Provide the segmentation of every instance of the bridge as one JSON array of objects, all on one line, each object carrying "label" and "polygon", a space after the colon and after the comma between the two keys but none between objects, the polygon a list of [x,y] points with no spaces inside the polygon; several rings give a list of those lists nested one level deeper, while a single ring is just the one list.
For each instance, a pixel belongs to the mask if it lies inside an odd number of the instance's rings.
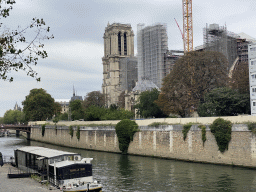
[{"label": "bridge", "polygon": [[0,129],[16,130],[16,136],[18,136],[20,132],[20,131],[28,133],[27,134],[27,139],[30,140],[31,126],[27,125],[1,125]]}]

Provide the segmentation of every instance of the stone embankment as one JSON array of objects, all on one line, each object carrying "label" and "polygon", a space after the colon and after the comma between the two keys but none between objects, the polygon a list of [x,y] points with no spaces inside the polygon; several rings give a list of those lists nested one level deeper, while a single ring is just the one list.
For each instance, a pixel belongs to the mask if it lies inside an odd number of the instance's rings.
[{"label": "stone embankment", "polygon": [[[208,125],[206,125],[206,140],[203,144],[202,136],[202,132],[198,125],[192,125],[186,139],[184,140],[182,131],[183,129],[183,125],[164,125],[155,127],[149,126],[139,126],[140,131],[135,133],[133,140],[130,144],[128,151],[128,154],[147,156],[198,162],[231,165],[256,168],[256,136],[249,131],[246,124],[233,124],[231,138],[228,149],[223,154],[219,151],[215,137],[211,132]],[[34,126],[31,130],[31,139],[33,140],[64,146],[85,149],[110,152],[120,153],[118,140],[114,126],[96,126],[92,127],[84,126],[80,126],[80,139],[77,138],[77,127],[73,125],[73,136],[70,135],[70,131],[68,126],[58,126],[56,130],[54,126],[46,125],[44,134],[43,136],[41,126]]]},{"label": "stone embankment", "polygon": [[46,186],[47,185],[43,185],[36,181],[31,178],[25,178],[11,179],[7,178],[7,175],[10,168],[11,168],[12,171],[18,170],[15,168],[8,164],[6,164],[1,167],[0,168],[0,191],[3,192],[45,192],[49,191],[56,192],[60,192],[60,190],[56,189],[52,189],[52,187],[50,191],[50,185]]}]

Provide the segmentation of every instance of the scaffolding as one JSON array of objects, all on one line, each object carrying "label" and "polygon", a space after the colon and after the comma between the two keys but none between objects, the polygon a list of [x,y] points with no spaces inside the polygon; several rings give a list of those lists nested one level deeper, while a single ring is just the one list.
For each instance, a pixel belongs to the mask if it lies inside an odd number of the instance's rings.
[{"label": "scaffolding", "polygon": [[138,75],[137,62],[137,58],[135,57],[126,57],[124,58],[120,58],[120,92],[127,90],[129,91],[127,92],[133,91],[131,90],[135,87],[137,80],[138,82]]},{"label": "scaffolding", "polygon": [[163,86],[162,85],[162,80],[164,76],[165,72],[164,65],[164,55],[168,49],[168,45],[167,28],[166,24],[157,23],[153,25],[145,27],[144,24],[137,24],[137,37],[138,59],[138,77],[139,81],[146,79],[150,80],[159,87]]},{"label": "scaffolding", "polygon": [[227,59],[229,64],[228,69],[232,67],[238,56],[237,49],[237,40],[239,36],[232,32],[228,32],[226,26],[220,26],[217,24],[210,24],[209,27],[206,23],[206,27],[204,29],[204,46],[205,50],[211,51],[215,51],[223,53],[223,55],[225,55]]}]

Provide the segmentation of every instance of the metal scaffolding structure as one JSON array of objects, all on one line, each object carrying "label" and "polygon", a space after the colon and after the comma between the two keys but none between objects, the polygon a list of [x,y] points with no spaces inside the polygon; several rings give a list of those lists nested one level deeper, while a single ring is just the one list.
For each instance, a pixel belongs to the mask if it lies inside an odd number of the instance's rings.
[{"label": "metal scaffolding structure", "polygon": [[220,26],[217,24],[210,24],[209,27],[206,23],[206,27],[204,29],[204,46],[205,50],[211,51],[215,51],[220,52],[224,54],[228,60],[229,65],[229,69],[232,67],[238,56],[237,49],[237,39],[240,37],[234,33],[230,32],[228,32],[226,26]]},{"label": "metal scaffolding structure", "polygon": [[135,57],[126,57],[124,58],[120,58],[119,69],[120,67],[120,90],[121,92],[127,90],[128,92],[133,91],[131,90],[135,87],[137,80],[138,82],[138,75],[137,62],[137,58]]},{"label": "metal scaffolding structure", "polygon": [[144,27],[144,24],[137,24],[137,37],[138,59],[138,77],[139,81],[146,79],[150,80],[160,88],[162,85],[162,80],[165,74],[164,63],[164,54],[167,52],[168,48],[167,25],[158,23],[151,26]]}]

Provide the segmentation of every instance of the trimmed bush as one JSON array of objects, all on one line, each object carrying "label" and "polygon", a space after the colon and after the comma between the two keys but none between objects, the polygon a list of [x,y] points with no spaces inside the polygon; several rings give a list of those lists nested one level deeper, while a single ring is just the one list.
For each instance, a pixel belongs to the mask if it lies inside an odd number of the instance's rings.
[{"label": "trimmed bush", "polygon": [[71,136],[72,138],[73,136],[73,127],[71,126],[69,126],[69,133]]},{"label": "trimmed bush", "polygon": [[206,126],[204,125],[200,125],[197,127],[201,128],[202,135],[203,147],[206,140]]},{"label": "trimmed bush", "polygon": [[184,142],[186,140],[187,134],[189,131],[192,125],[192,123],[188,123],[188,124],[183,125],[183,130],[182,130]]},{"label": "trimmed bush", "polygon": [[46,124],[42,125],[42,135],[44,138],[45,130],[45,125]]},{"label": "trimmed bush", "polygon": [[252,131],[252,134],[253,132],[256,136],[256,123],[249,122],[247,123],[246,123],[248,127],[249,130]]},{"label": "trimmed bush", "polygon": [[138,126],[136,122],[135,121],[127,120],[129,119],[125,119],[121,121],[115,126],[115,128],[119,143],[119,148],[122,153],[125,154],[127,153],[130,142],[131,141],[133,140],[133,136],[138,130]]},{"label": "trimmed bush", "polygon": [[79,141],[80,138],[80,126],[78,126],[77,129],[76,136]]},{"label": "trimmed bush", "polygon": [[229,121],[225,120],[221,118],[217,118],[210,126],[211,131],[215,137],[217,143],[220,151],[223,153],[226,150],[228,150],[228,146],[229,142],[231,139],[231,135],[232,123]]}]

